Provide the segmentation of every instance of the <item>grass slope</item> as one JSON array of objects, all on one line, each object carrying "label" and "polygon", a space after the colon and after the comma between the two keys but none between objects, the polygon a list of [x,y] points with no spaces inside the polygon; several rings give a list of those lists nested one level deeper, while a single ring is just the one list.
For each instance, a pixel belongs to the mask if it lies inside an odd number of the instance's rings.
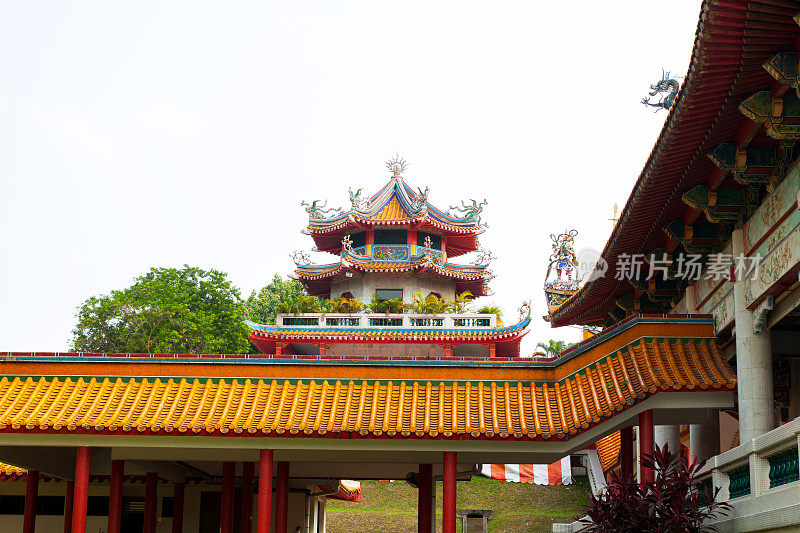
[{"label": "grass slope", "polygon": [[[582,514],[590,490],[587,478],[578,478],[573,485],[558,487],[513,483],[476,476],[469,482],[458,482],[457,508],[474,509],[491,509],[495,516],[489,523],[490,532],[551,532],[553,523],[571,521]],[[327,533],[381,532],[394,533],[416,532],[417,490],[403,481],[363,481],[362,486],[362,499],[360,503],[329,501],[327,507]],[[437,526],[441,532],[441,507],[442,483],[437,482]],[[458,522],[458,531],[462,531]]]}]

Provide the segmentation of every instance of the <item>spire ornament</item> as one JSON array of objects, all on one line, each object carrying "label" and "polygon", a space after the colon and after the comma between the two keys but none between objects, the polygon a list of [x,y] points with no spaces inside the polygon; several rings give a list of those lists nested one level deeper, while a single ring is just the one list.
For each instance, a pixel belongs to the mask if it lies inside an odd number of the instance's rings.
[{"label": "spire ornament", "polygon": [[397,154],[391,159],[386,162],[386,167],[392,172],[393,178],[401,178],[403,173],[409,165],[406,161]]}]

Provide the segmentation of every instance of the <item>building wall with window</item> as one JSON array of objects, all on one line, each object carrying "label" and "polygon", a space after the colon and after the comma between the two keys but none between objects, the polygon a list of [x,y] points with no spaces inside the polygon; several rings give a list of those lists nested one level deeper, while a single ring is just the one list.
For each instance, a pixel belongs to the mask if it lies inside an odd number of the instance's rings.
[{"label": "building wall with window", "polygon": [[453,299],[456,295],[455,282],[429,277],[407,275],[371,274],[367,276],[355,275],[351,278],[346,278],[340,281],[331,282],[331,298],[335,299],[349,291],[355,299],[362,298],[367,301],[371,300],[374,293],[379,289],[397,289],[403,291],[403,302],[411,303],[415,293],[419,292],[423,298],[432,292],[436,293],[443,297]]}]

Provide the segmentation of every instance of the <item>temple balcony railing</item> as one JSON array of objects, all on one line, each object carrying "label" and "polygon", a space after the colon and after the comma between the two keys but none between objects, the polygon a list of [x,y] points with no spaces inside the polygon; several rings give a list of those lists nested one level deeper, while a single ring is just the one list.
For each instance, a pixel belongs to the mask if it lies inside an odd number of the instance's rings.
[{"label": "temple balcony railing", "polygon": [[410,261],[412,257],[418,256],[424,251],[430,253],[434,256],[436,264],[440,265],[444,263],[446,259],[446,254],[441,250],[432,248],[428,249],[421,245],[395,244],[371,244],[352,249],[353,254],[363,257],[370,257],[373,261],[384,262]]},{"label": "temple balcony railing", "polygon": [[721,488],[716,500],[729,502],[733,509],[725,516],[719,516],[713,523],[719,531],[762,531],[797,525],[800,521],[800,451],[800,417],[788,423],[737,447],[709,459],[701,473],[704,477],[701,482]]},{"label": "temple balcony railing", "polygon": [[309,313],[287,314],[276,315],[276,322],[277,326],[312,328],[360,328],[435,329],[492,329],[497,328],[497,317],[493,314],[463,313],[459,314],[415,314],[411,313],[397,314],[375,313],[355,313],[351,314],[337,313]]}]

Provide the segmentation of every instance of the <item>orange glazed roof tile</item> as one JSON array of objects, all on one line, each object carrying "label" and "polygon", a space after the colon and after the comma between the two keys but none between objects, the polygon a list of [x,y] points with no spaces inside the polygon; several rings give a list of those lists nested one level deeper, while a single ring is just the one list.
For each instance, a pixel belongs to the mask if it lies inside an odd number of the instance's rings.
[{"label": "orange glazed roof tile", "polygon": [[182,433],[203,435],[246,434],[330,436],[411,437],[440,438],[457,437],[516,439],[562,438],[583,431],[660,391],[729,390],[735,387],[735,376],[712,339],[642,339],[555,380],[531,381],[346,380],[306,379],[282,380],[249,379],[97,378],[23,377],[5,376],[0,379],[0,431],[125,433],[134,431],[155,434]]},{"label": "orange glazed roof tile", "polygon": [[27,474],[27,470],[22,468],[17,467],[6,463],[0,463],[0,480],[4,481],[9,480],[15,481],[19,479],[24,479]]},{"label": "orange glazed roof tile", "polygon": [[603,438],[599,439],[596,443],[596,447],[603,471],[605,472],[614,468],[617,464],[619,458],[619,454],[621,446],[621,432],[617,430],[617,432],[610,434]]},{"label": "orange glazed roof tile", "polygon": [[390,202],[373,216],[372,219],[378,221],[406,221],[411,220],[407,213],[405,211],[396,197],[393,197]]}]

